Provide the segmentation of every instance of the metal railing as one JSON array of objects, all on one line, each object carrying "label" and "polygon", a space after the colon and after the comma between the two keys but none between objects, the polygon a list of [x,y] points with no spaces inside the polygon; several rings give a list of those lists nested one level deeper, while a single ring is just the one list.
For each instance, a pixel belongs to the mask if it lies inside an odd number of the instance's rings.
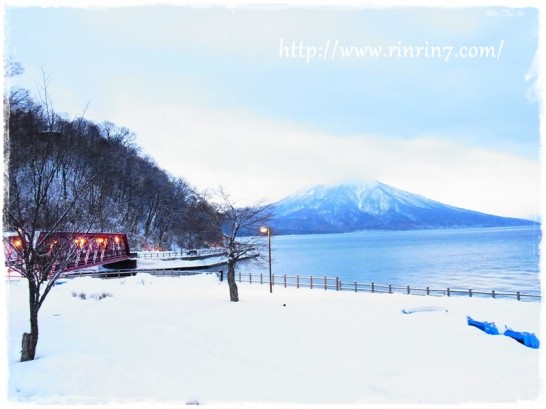
[{"label": "metal railing", "polygon": [[218,255],[226,254],[226,249],[201,249],[193,250],[171,251],[140,251],[136,252],[136,257],[144,259],[173,259],[191,257],[206,257]]},{"label": "metal railing", "polygon": [[186,276],[190,275],[205,274],[214,274],[219,275],[219,272],[215,271],[195,270],[158,269],[123,269],[119,270],[80,270],[62,274],[60,278],[73,278],[82,277],[105,278],[122,278],[135,275],[138,273],[145,273],[157,276],[168,277]]},{"label": "metal railing", "polygon": [[[542,295],[530,294],[519,291],[512,292],[492,290],[488,291],[481,289],[439,288],[402,286],[378,284],[374,282],[368,283],[362,283],[351,281],[341,281],[339,277],[317,276],[304,276],[276,275],[272,274],[272,284],[277,286],[328,290],[392,294],[401,294],[431,296],[458,296],[499,298],[538,302],[542,299]],[[62,274],[60,278],[71,278],[87,276],[102,278],[120,278],[143,273],[147,273],[157,276],[170,277],[201,274],[215,274],[221,279],[226,279],[223,270],[215,270],[205,271],[201,270],[151,269],[125,269],[123,270],[100,271],[94,270],[80,270]],[[238,272],[235,279],[240,283],[261,284],[269,284],[269,274],[259,273],[242,273]]]},{"label": "metal railing", "polygon": [[[280,285],[284,287],[289,287],[344,291],[379,293],[391,293],[408,294],[430,296],[458,296],[502,298],[514,298],[520,301],[530,301],[541,302],[541,295],[527,294],[520,291],[510,292],[492,290],[488,291],[480,289],[440,288],[432,288],[428,286],[424,288],[407,286],[398,286],[390,284],[362,283],[351,281],[341,281],[339,277],[317,276],[306,276],[272,275],[272,281],[273,285]],[[269,284],[269,274],[237,273],[236,277],[239,282]]]}]

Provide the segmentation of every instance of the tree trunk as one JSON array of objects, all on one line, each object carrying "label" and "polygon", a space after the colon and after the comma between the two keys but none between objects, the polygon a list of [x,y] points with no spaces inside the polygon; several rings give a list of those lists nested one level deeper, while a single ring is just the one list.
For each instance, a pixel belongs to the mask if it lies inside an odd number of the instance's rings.
[{"label": "tree trunk", "polygon": [[30,320],[31,328],[31,333],[24,333],[22,339],[21,362],[29,361],[35,359],[39,331],[38,328],[38,312],[31,306]]},{"label": "tree trunk", "polygon": [[238,292],[238,288],[235,279],[235,260],[229,258],[228,262],[228,266],[227,279],[229,288],[230,296],[230,301],[234,302],[238,302],[239,301]]}]

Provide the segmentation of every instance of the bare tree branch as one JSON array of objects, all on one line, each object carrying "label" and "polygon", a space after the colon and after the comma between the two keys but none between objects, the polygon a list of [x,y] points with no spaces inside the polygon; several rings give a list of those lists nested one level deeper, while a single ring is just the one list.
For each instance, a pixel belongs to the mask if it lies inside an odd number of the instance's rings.
[{"label": "bare tree branch", "polygon": [[218,225],[223,234],[224,240],[224,246],[228,252],[228,272],[227,277],[230,293],[230,300],[234,302],[239,301],[238,290],[235,280],[235,272],[237,264],[244,260],[258,256],[259,252],[259,247],[256,238],[260,226],[267,224],[271,218],[271,207],[267,206],[261,201],[249,206],[238,207],[228,194],[221,187],[217,192],[217,196],[219,200],[218,211]]}]

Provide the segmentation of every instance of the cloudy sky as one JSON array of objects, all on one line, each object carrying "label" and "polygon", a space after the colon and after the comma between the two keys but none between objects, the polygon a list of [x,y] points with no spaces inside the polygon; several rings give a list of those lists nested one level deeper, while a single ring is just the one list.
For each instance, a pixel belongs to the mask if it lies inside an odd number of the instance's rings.
[{"label": "cloudy sky", "polygon": [[[24,75],[11,79],[7,86],[22,86],[36,94],[43,68],[51,79],[50,92],[56,110],[71,117],[84,116],[98,122],[107,120],[134,130],[142,150],[171,174],[182,177],[201,191],[221,186],[241,204],[264,199],[275,200],[312,185],[377,180],[448,204],[506,216],[531,217],[539,213],[540,179],[539,93],[537,89],[539,13],[538,2],[530,2],[523,8],[497,0],[501,7],[473,2],[484,7],[451,8],[414,6],[401,8],[292,6],[225,6],[191,8],[172,1],[161,7],[141,0],[121,2],[122,7],[86,7],[87,3],[34,1],[5,2],[4,54],[25,67]],[[64,3],[77,7],[52,7]]]}]

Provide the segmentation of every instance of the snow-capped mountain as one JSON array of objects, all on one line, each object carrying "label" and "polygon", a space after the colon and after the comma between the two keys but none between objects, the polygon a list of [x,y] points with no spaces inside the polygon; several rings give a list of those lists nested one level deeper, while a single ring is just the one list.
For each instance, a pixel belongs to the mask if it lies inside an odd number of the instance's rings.
[{"label": "snow-capped mountain", "polygon": [[347,232],[372,229],[399,230],[439,228],[512,226],[535,224],[528,220],[501,217],[463,209],[447,205],[375,181],[364,184],[348,184],[333,186],[317,186],[294,194],[274,204],[274,215],[271,225],[278,234],[294,234]]}]

